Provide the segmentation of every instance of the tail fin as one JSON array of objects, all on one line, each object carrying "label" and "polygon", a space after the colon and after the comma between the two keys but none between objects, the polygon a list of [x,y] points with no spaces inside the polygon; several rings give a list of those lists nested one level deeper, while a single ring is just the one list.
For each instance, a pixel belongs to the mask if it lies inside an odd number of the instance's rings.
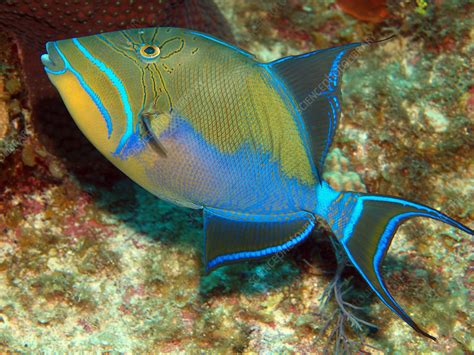
[{"label": "tail fin", "polygon": [[385,285],[380,272],[380,267],[397,229],[401,223],[410,218],[419,216],[428,217],[443,222],[474,236],[474,231],[444,214],[426,206],[394,197],[345,192],[337,193],[331,190],[327,185],[323,185],[318,202],[322,201],[322,208],[318,208],[317,213],[327,220],[344,248],[351,261],[381,300],[394,312],[415,330],[425,336],[435,340],[435,338],[421,329],[396,302],[389,292]]}]

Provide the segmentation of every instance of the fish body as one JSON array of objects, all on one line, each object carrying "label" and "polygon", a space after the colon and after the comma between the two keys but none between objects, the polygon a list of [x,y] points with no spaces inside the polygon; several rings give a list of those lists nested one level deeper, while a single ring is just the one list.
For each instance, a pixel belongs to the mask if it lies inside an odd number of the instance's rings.
[{"label": "fish body", "polygon": [[[58,88],[73,117],[86,117],[76,120],[80,128],[104,155],[135,181],[157,196],[183,206],[199,208],[206,206],[219,209],[259,214],[269,211],[283,213],[314,209],[315,195],[308,192],[314,190],[317,179],[313,174],[310,158],[300,133],[303,129],[291,99],[274,77],[249,54],[218,43],[196,32],[170,28],[150,31],[125,31],[59,42],[49,45],[49,51],[64,54],[62,59],[69,70],[61,75],[50,73],[50,77]],[[160,38],[160,55],[155,59],[142,59],[137,46],[155,41]],[[144,116],[158,127],[155,139],[151,139],[142,121]],[[115,59],[126,62],[116,64],[125,70],[112,70],[104,65]],[[166,152],[165,157],[155,148],[158,142]],[[80,73],[73,68],[82,68]],[[80,90],[87,85],[88,90]]]},{"label": "fish body", "polygon": [[164,27],[122,31],[48,43],[42,60],[49,77],[60,93],[69,111],[81,130],[101,153],[133,180],[157,196],[181,206],[204,209],[205,262],[208,272],[224,264],[261,258],[292,247],[308,237],[318,217],[328,223],[354,265],[383,302],[418,332],[431,338],[404,312],[387,290],[380,274],[380,266],[398,226],[408,218],[422,216],[442,221],[472,235],[471,229],[432,208],[395,197],[335,191],[321,178],[325,159],[336,129],[341,110],[340,85],[344,62],[362,43],[354,43],[263,63],[245,51],[211,36],[191,30]]}]

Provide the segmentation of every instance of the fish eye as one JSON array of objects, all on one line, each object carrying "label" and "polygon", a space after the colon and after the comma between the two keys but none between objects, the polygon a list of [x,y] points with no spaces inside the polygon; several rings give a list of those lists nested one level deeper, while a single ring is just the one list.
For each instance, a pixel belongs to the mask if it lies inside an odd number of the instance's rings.
[{"label": "fish eye", "polygon": [[160,49],[158,46],[154,45],[143,45],[140,49],[140,55],[146,59],[153,59],[157,57],[160,53]]}]

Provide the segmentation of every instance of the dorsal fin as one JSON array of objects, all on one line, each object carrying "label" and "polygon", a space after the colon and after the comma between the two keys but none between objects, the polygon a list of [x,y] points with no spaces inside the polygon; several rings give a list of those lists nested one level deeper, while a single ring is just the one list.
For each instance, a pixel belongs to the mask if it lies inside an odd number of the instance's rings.
[{"label": "dorsal fin", "polygon": [[321,179],[322,175],[324,162],[336,130],[341,110],[340,103],[340,89],[342,70],[351,62],[350,52],[365,43],[361,42],[320,50],[297,56],[286,57],[267,64],[272,72],[279,76],[293,97],[302,119],[307,134],[306,138],[310,146],[314,164]]}]

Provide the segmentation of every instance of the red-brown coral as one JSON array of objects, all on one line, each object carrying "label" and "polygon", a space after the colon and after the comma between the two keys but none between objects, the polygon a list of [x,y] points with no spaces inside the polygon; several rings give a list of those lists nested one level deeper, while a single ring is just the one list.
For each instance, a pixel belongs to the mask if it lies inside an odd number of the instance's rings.
[{"label": "red-brown coral", "polygon": [[345,12],[351,15],[360,20],[375,23],[381,22],[388,17],[389,13],[387,9],[386,0],[337,0],[336,2],[339,8]]}]

